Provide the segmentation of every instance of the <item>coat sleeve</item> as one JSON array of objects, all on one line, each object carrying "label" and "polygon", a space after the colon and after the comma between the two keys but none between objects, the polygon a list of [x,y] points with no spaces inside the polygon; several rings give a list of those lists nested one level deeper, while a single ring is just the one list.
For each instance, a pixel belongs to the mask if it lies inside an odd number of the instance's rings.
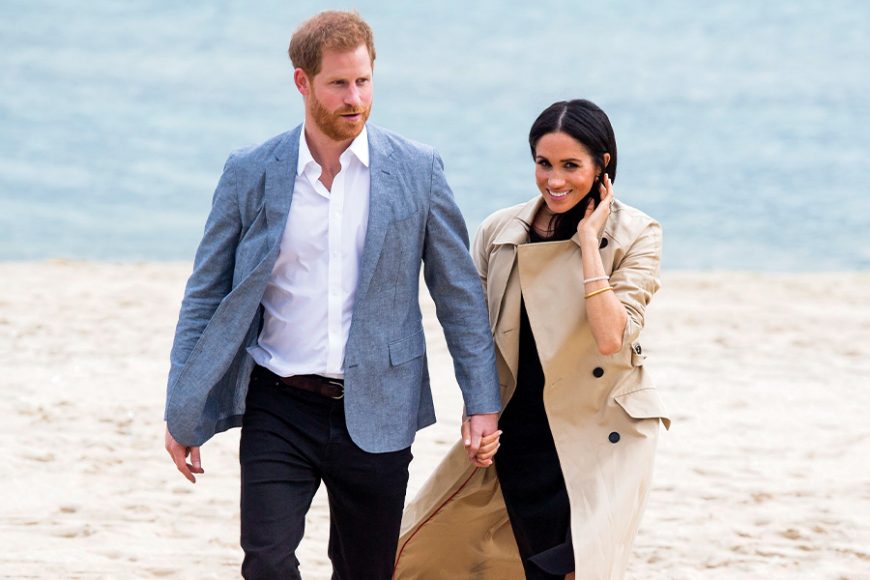
[{"label": "coat sleeve", "polygon": [[468,414],[495,413],[501,410],[500,395],[495,362],[495,356],[482,287],[468,248],[468,236],[465,223],[444,175],[443,163],[437,153],[433,152],[430,188],[430,203],[426,221],[423,255],[425,281],[436,306],[436,314],[444,332],[450,354],[453,360],[456,378],[461,390]]},{"label": "coat sleeve", "polygon": [[167,405],[179,374],[213,315],[222,301],[232,289],[235,254],[241,228],[241,224],[234,159],[232,154],[226,162],[220,179],[213,196],[212,207],[206,222],[203,236],[196,253],[192,273],[188,279],[181,307],[170,357],[170,368],[167,390]]},{"label": "coat sleeve", "polygon": [[662,246],[661,226],[656,222],[651,220],[640,232],[611,273],[610,284],[613,288],[616,296],[626,309],[628,317],[623,338],[623,345],[629,345],[637,339],[644,325],[646,308],[655,292],[661,287],[659,275]]}]

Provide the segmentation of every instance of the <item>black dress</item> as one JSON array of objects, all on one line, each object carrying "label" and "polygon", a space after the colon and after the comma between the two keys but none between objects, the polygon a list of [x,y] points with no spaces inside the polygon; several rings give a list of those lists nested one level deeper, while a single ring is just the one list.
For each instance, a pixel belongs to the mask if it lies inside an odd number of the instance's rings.
[{"label": "black dress", "polygon": [[517,388],[499,420],[499,426],[503,431],[500,448],[494,459],[504,499],[527,579],[542,580],[561,579],[575,569],[570,531],[570,508],[568,496],[557,453],[543,403],[544,376],[524,302],[521,307]]}]

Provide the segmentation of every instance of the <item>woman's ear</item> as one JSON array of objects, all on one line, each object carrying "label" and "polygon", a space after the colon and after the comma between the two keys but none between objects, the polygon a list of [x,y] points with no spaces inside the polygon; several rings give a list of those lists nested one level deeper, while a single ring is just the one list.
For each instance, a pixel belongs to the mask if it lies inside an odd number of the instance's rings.
[{"label": "woman's ear", "polygon": [[606,170],[609,165],[611,159],[611,155],[607,152],[606,151],[603,155],[604,167],[602,167]]}]

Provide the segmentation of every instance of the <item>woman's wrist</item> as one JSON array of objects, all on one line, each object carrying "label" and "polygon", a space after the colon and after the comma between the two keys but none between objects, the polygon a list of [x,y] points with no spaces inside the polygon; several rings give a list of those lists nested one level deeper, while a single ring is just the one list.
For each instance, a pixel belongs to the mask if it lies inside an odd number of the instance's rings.
[{"label": "woman's wrist", "polygon": [[597,248],[599,243],[597,232],[581,231],[579,233],[580,242],[582,246],[587,246],[591,245]]}]

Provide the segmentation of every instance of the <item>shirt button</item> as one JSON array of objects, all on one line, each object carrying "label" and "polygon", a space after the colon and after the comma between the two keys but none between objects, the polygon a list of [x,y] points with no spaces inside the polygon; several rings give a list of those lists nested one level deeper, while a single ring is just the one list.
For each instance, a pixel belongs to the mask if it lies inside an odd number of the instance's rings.
[{"label": "shirt button", "polygon": [[608,437],[609,441],[614,444],[618,442],[620,439],[620,434],[617,432],[611,432]]},{"label": "shirt button", "polygon": [[599,378],[603,376],[604,374],[604,370],[600,367],[596,367],[593,371],[593,373],[594,377]]}]

